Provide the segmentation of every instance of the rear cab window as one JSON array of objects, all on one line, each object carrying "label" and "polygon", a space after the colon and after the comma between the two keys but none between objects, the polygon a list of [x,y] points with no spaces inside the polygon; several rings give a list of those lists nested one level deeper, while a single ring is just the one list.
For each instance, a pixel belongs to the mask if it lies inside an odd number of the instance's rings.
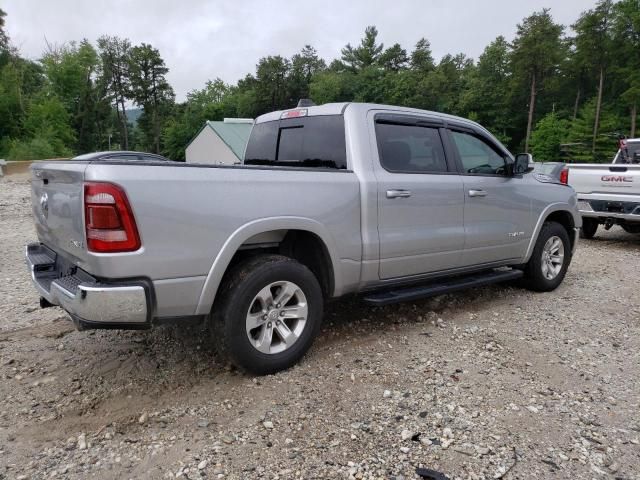
[{"label": "rear cab window", "polygon": [[323,168],[343,170],[347,168],[344,117],[340,115],[326,115],[289,118],[264,122],[254,125],[245,152],[244,165],[270,165],[274,166]]},{"label": "rear cab window", "polygon": [[627,141],[623,148],[619,149],[614,159],[613,163],[618,164],[640,164],[640,142],[636,141],[633,142]]}]

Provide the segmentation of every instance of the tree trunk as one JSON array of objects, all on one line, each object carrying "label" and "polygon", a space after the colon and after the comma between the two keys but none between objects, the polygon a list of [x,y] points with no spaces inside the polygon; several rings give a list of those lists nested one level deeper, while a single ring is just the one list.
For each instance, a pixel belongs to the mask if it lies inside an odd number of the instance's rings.
[{"label": "tree trunk", "polygon": [[634,138],[635,136],[636,124],[637,108],[637,104],[638,103],[634,102],[631,109],[631,121],[630,138]]},{"label": "tree trunk", "polygon": [[595,153],[597,135],[598,131],[600,116],[602,97],[603,85],[604,69],[602,66],[600,69],[599,84],[598,91],[596,108],[593,133],[592,149],[592,153]]},{"label": "tree trunk", "polygon": [[581,90],[582,89],[578,88],[576,96],[574,105],[573,114],[572,120],[576,120],[579,108],[579,102],[581,94]]},{"label": "tree trunk", "polygon": [[533,117],[535,105],[536,93],[536,77],[535,72],[532,76],[530,96],[530,100],[527,127],[525,145],[525,153],[529,153],[529,143],[531,134]]},{"label": "tree trunk", "polygon": [[87,148],[87,139],[85,139],[85,131],[89,121],[88,116],[88,106],[90,101],[91,89],[91,71],[87,70],[85,77],[85,85],[83,95],[82,103],[78,102],[78,107],[77,114],[81,119],[80,123],[77,144],[79,148]]},{"label": "tree trunk", "polygon": [[152,87],[153,109],[152,123],[153,127],[155,153],[160,155],[160,124],[158,112],[159,107],[157,87],[155,75],[152,73]]},{"label": "tree trunk", "polygon": [[123,137],[124,143],[123,147],[124,151],[129,149],[128,138],[128,131],[125,105],[124,98],[122,95],[121,98],[122,115],[121,119],[123,131]]},{"label": "tree trunk", "polygon": [[158,154],[160,153],[159,140],[160,135],[159,130],[159,125],[157,111],[157,107],[158,106],[154,105],[152,116],[152,120],[154,135],[154,147],[155,151],[154,153]]}]

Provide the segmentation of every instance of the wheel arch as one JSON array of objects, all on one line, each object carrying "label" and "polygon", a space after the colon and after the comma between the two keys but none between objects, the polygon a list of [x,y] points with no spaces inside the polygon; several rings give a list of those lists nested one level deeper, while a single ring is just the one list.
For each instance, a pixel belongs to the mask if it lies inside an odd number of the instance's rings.
[{"label": "wheel arch", "polygon": [[554,221],[562,225],[567,232],[571,243],[571,251],[574,250],[576,243],[576,227],[581,225],[580,216],[576,222],[576,214],[572,211],[574,210],[569,204],[563,203],[555,203],[547,206],[539,216],[525,254],[522,263],[528,263],[543,225],[546,221]]},{"label": "wheel arch", "polygon": [[196,311],[196,315],[207,315],[211,310],[218,290],[225,274],[239,256],[258,251],[271,252],[274,248],[279,253],[295,258],[310,268],[317,277],[327,298],[342,290],[342,284],[339,274],[340,268],[339,257],[332,237],[323,225],[314,220],[302,217],[273,217],[252,221],[238,228],[227,240],[214,260],[205,280]]}]

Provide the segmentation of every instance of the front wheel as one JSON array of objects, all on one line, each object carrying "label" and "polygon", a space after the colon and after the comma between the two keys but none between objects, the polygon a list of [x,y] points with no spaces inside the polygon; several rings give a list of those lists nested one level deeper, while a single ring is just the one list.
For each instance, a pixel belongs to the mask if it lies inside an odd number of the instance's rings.
[{"label": "front wheel", "polygon": [[255,374],[269,374],[292,367],[309,349],[320,328],[323,311],[323,296],[318,280],[307,267],[290,258],[278,255],[260,255],[240,263],[226,276],[211,319],[217,336],[216,340],[235,365]]},{"label": "front wheel", "polygon": [[531,257],[525,268],[525,282],[528,288],[537,291],[551,291],[558,287],[564,278],[571,259],[571,247],[569,237],[564,227],[557,222],[545,222],[539,234]]}]

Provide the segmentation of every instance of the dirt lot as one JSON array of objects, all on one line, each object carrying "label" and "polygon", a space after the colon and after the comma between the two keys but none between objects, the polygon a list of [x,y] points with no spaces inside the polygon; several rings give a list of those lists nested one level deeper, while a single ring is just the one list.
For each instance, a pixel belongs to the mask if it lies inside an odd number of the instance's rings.
[{"label": "dirt lot", "polygon": [[17,174],[0,180],[0,478],[238,478],[299,479],[349,478],[414,479],[419,466],[441,471],[451,478],[603,478],[640,479],[640,238],[616,228],[580,245],[564,284],[552,294],[536,294],[506,285],[385,308],[366,307],[354,300],[331,303],[321,337],[300,365],[279,375],[255,378],[218,364],[205,337],[198,328],[159,328],[151,332],[75,331],[64,312],[56,308],[40,310],[22,259],[22,245],[34,239],[25,175]]}]

